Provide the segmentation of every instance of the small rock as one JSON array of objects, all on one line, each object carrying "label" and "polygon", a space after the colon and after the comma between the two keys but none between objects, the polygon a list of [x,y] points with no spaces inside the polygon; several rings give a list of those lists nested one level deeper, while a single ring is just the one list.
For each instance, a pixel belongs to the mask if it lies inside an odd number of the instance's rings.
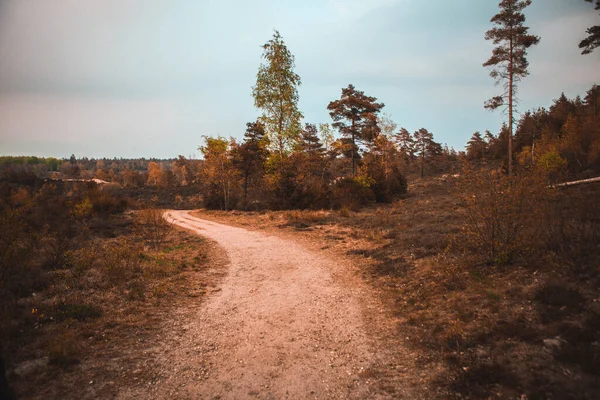
[{"label": "small rock", "polygon": [[475,355],[479,358],[488,358],[490,354],[488,350],[484,348],[480,347],[477,347],[475,351]]},{"label": "small rock", "polygon": [[560,338],[560,337],[555,337],[557,338],[549,339],[544,339],[543,342],[544,347],[551,349],[560,349],[565,341]]}]

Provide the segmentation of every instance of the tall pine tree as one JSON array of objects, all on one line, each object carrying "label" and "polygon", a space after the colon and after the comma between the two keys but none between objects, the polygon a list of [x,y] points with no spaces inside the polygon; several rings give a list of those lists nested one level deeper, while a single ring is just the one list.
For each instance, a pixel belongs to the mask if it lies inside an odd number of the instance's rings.
[{"label": "tall pine tree", "polygon": [[525,18],[523,10],[531,4],[531,0],[502,0],[499,4],[500,12],[492,17],[491,21],[495,26],[486,32],[485,39],[493,41],[495,47],[490,58],[482,66],[491,68],[490,76],[495,79],[497,84],[504,83],[504,93],[485,102],[485,108],[492,110],[505,106],[508,108],[509,119],[508,124],[508,172],[511,177],[513,163],[512,154],[513,117],[517,84],[522,78],[528,76],[528,62],[526,58],[528,48],[539,43],[540,37],[528,34],[529,28],[524,26]]},{"label": "tall pine tree", "polygon": [[329,103],[328,108],[331,118],[335,121],[332,125],[338,129],[343,136],[351,141],[352,176],[356,176],[356,154],[358,150],[357,142],[369,143],[373,141],[380,132],[380,129],[377,122],[377,115],[384,106],[384,103],[377,103],[375,97],[366,96],[364,92],[356,90],[354,86],[350,84],[347,88],[342,89],[342,95],[340,99]]}]

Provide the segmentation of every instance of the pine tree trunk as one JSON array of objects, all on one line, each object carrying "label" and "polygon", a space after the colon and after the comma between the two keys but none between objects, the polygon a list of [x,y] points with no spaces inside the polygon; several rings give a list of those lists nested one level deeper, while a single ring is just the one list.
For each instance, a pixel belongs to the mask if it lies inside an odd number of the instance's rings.
[{"label": "pine tree trunk", "polygon": [[351,150],[352,151],[351,155],[352,171],[352,177],[355,177],[355,151],[356,147],[355,142],[355,122],[353,118],[352,123],[352,142],[353,146]]},{"label": "pine tree trunk", "polygon": [[425,151],[425,147],[423,143],[421,154],[421,178],[425,177],[424,176],[424,165]]},{"label": "pine tree trunk", "polygon": [[283,112],[284,114],[283,107],[283,102],[281,98],[280,99],[279,106],[278,135],[278,145],[279,147],[280,163],[283,158],[284,147],[283,130]]},{"label": "pine tree trunk", "polygon": [[248,168],[246,168],[244,178],[244,206],[246,206],[247,200],[247,194],[249,173]]},{"label": "pine tree trunk", "polygon": [[513,177],[512,176],[513,163],[512,154],[512,146],[513,124],[513,65],[513,42],[512,31],[511,34],[510,44],[509,67],[509,123],[508,146],[508,170],[509,178]]}]

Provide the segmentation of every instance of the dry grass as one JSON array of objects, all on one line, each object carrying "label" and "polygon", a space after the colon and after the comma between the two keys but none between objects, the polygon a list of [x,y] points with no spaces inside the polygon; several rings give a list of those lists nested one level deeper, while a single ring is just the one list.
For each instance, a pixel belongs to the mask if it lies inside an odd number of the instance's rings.
[{"label": "dry grass", "polygon": [[[12,322],[13,351],[8,358],[9,381],[20,398],[82,398],[84,394],[99,398],[109,398],[115,395],[120,381],[147,380],[156,374],[146,353],[152,341],[158,340],[163,322],[178,304],[204,295],[206,288],[216,284],[223,275],[225,264],[218,260],[217,250],[204,239],[181,230],[174,230],[156,246],[147,246],[145,237],[137,235],[132,228],[131,216],[122,215],[113,221],[116,234],[111,238],[96,237],[81,248],[68,254],[70,268],[53,271],[49,276],[53,283],[45,289],[19,301],[19,318]],[[33,361],[40,364],[26,371],[21,370]]]}]

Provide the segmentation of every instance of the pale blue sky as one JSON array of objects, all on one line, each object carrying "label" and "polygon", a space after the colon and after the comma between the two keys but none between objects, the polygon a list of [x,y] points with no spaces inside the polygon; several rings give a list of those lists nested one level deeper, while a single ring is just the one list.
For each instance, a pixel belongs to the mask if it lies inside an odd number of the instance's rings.
[{"label": "pale blue sky", "polygon": [[[498,92],[482,63],[489,57],[492,46],[484,40],[484,32],[491,27],[489,20],[497,11],[497,0],[369,0],[241,1],[235,0],[0,0],[0,154],[49,156],[128,157],[172,157],[195,154],[204,134],[242,137],[246,123],[259,116],[250,93],[262,55],[261,47],[277,28],[296,59],[296,72],[301,76],[300,107],[309,123],[331,122],[326,107],[350,83],[386,104],[384,111],[398,124],[412,131],[425,127],[434,133],[436,140],[461,150],[475,130],[497,132],[505,116],[484,110],[482,102]],[[600,51],[582,57],[577,46],[588,26],[600,23],[600,16],[584,0],[535,0],[526,11],[528,27],[542,38],[540,45],[530,50],[530,75],[520,86],[521,110],[550,104],[563,90],[569,97],[582,94],[600,79]]]}]

